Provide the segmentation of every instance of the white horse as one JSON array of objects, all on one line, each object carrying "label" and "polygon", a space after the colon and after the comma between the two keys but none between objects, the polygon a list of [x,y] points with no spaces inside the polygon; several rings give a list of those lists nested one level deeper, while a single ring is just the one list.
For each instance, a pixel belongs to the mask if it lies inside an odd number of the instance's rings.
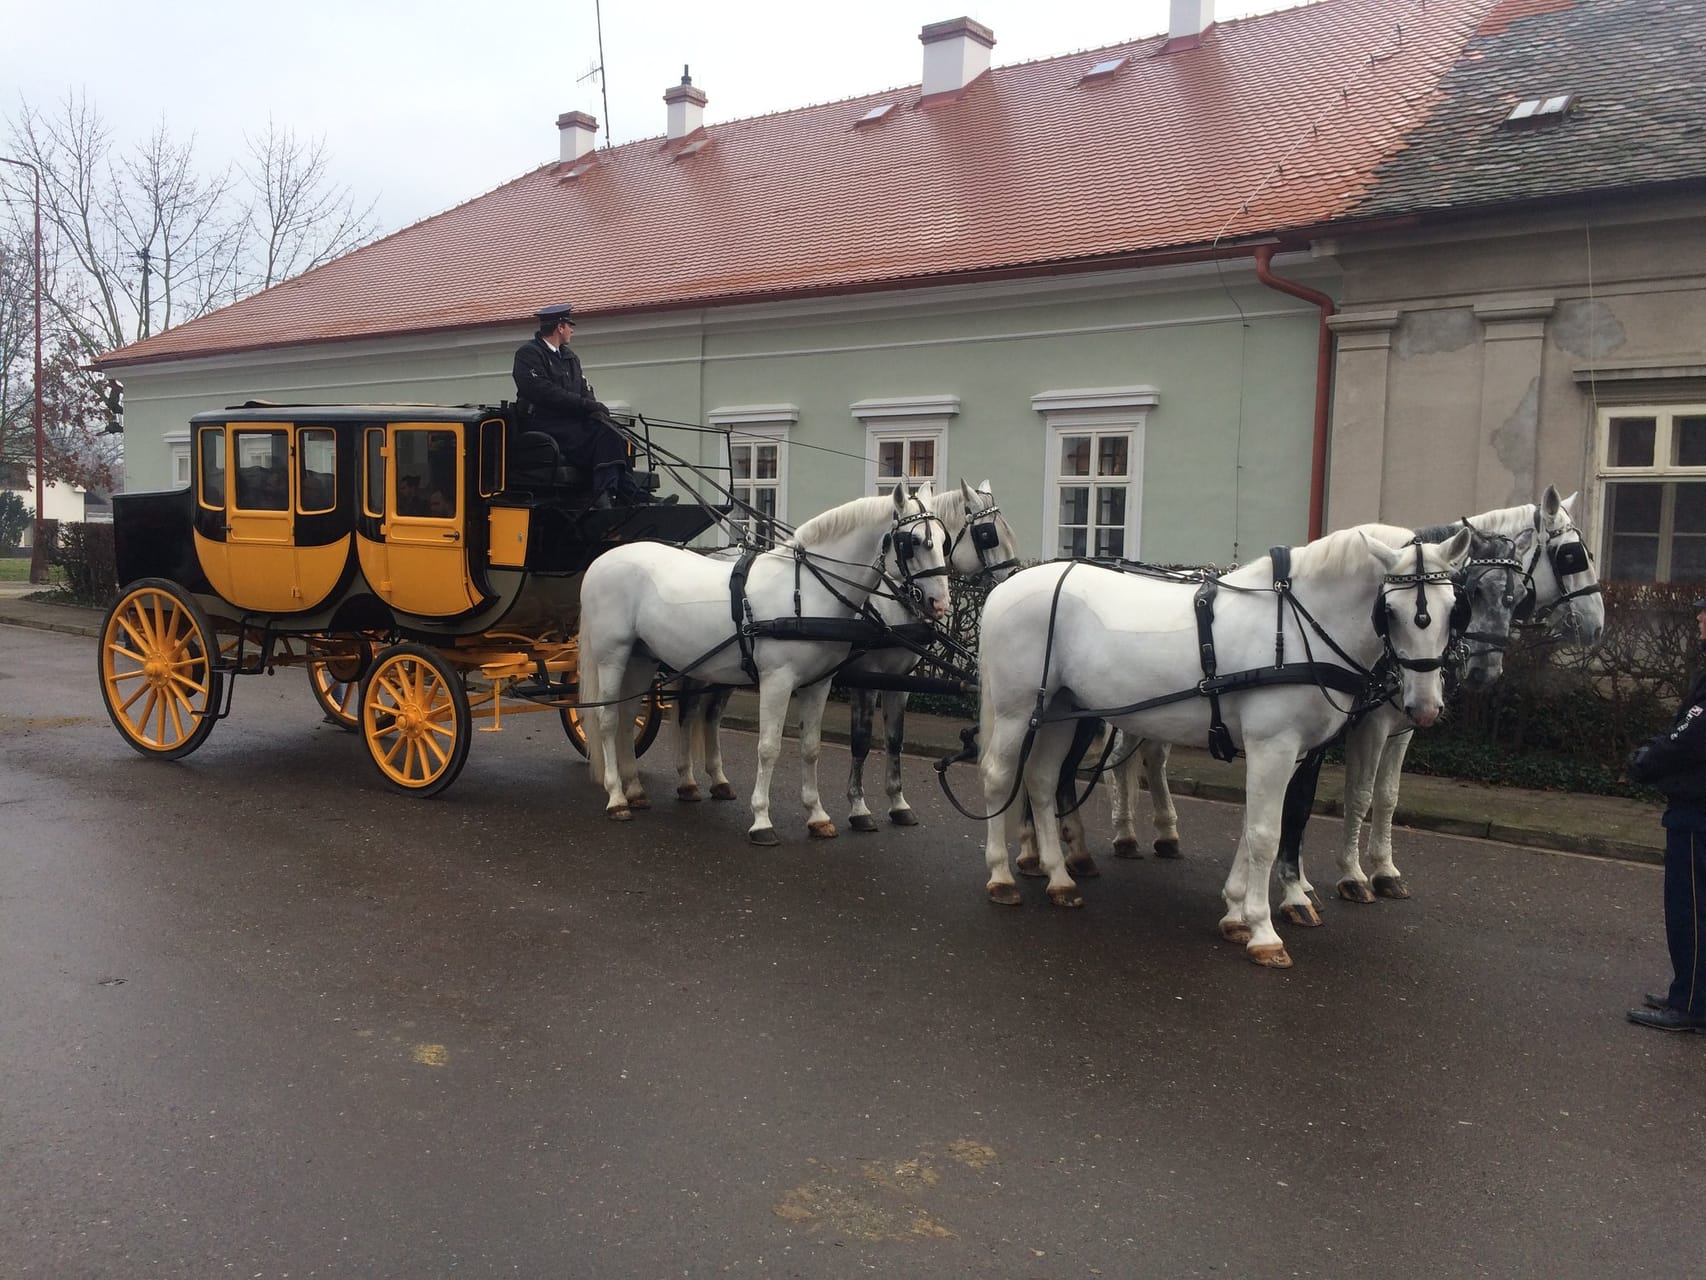
[{"label": "white horse", "polygon": [[[997,504],[988,479],[974,490],[961,481],[957,489],[934,495],[929,504],[947,533],[947,566],[953,576],[967,579],[986,574],[998,581],[1017,564],[1016,537]],[[677,799],[691,802],[701,800],[701,774],[713,799],[732,799],[735,793],[723,770],[720,746],[720,724],[729,690],[708,688],[689,693],[681,699]],[[850,827],[861,832],[877,829],[863,796],[862,771],[869,750],[872,711],[880,694],[874,690],[852,690],[851,731],[852,762],[849,781]],[[881,696],[887,730],[889,817],[896,825],[912,826],[917,822],[901,789],[900,745],[903,740],[905,693],[884,690]],[[845,670],[898,675],[910,674],[922,659],[905,645],[871,651],[847,664]],[[879,591],[869,603],[885,624],[897,627],[917,618],[904,601]],[[885,551],[884,572],[893,572],[892,557]]]},{"label": "white horse", "polygon": [[579,647],[580,696],[585,704],[601,704],[586,720],[592,774],[607,791],[607,817],[623,821],[646,802],[631,737],[617,727],[628,718],[623,704],[644,695],[662,668],[696,680],[738,686],[758,683],[760,726],[750,839],[759,844],[779,843],[769,813],[769,789],[790,701],[798,689],[802,711],[802,798],[812,836],[830,838],[837,833],[819,799],[817,779],[822,706],[828,692],[827,676],[850,654],[849,640],[811,638],[811,619],[852,620],[880,583],[879,560],[886,546],[895,547],[904,587],[915,594],[925,617],[945,617],[949,608],[945,531],[931,510],[928,484],[911,496],[899,485],[891,496],[855,499],[811,519],[782,545],[751,558],[742,587],[737,563],[658,543],[627,543],[601,555],[582,577]]},{"label": "white horse", "polygon": [[[1219,928],[1260,964],[1286,967],[1291,961],[1273,925],[1267,896],[1283,794],[1298,754],[1336,735],[1378,659],[1387,654],[1400,670],[1399,701],[1417,724],[1432,724],[1443,708],[1442,670],[1454,595],[1451,579],[1469,555],[1469,531],[1442,546],[1394,546],[1355,528],[1293,550],[1278,579],[1269,556],[1223,577],[1211,602],[1217,697],[1203,691],[1207,674],[1197,620],[1205,605],[1192,584],[1076,563],[1051,563],[1020,572],[992,591],[983,616],[980,646],[980,771],[988,819],[986,845],[989,897],[1002,905],[1021,901],[1008,860],[1009,827],[1018,826],[1020,784],[1030,795],[1050,900],[1065,907],[1083,903],[1063,859],[1053,804],[1058,775],[1074,736],[1073,712],[1090,709],[1130,736],[1173,742],[1205,743],[1217,713],[1226,745],[1242,748],[1247,758],[1246,826],[1223,893],[1227,909]],[[1029,759],[1022,756],[1034,725]]]},{"label": "white horse", "polygon": [[[1523,566],[1525,583],[1533,595],[1518,615],[1532,610],[1532,620],[1589,648],[1598,642],[1604,626],[1603,600],[1594,567],[1571,516],[1577,495],[1561,498],[1555,486],[1549,486],[1539,503],[1494,510],[1451,524],[1421,530],[1419,536],[1442,539],[1468,527],[1479,537],[1508,542],[1508,555]],[[1355,725],[1346,739],[1343,830],[1336,893],[1346,901],[1367,904],[1379,897],[1402,899],[1411,895],[1392,856],[1392,827],[1403,767],[1414,729],[1395,708],[1382,705]],[[1308,926],[1320,925],[1319,901],[1301,868],[1301,832],[1312,806],[1319,760],[1302,779],[1301,794],[1289,798],[1279,854],[1279,875],[1284,893],[1281,911],[1290,922]],[[1465,679],[1471,686],[1484,687],[1502,676],[1502,636],[1508,632],[1512,609],[1506,605],[1501,628],[1497,605],[1477,603],[1476,625],[1470,628]],[[1482,590],[1506,591],[1502,572],[1494,570],[1477,577]],[[1368,856],[1373,873],[1362,870],[1361,844],[1365,818],[1369,824]]]}]

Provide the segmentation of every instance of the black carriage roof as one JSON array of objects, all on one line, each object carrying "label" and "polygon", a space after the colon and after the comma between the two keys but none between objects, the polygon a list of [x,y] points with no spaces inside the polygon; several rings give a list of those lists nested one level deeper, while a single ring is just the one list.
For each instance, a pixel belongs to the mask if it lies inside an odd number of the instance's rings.
[{"label": "black carriage roof", "polygon": [[288,404],[251,400],[242,404],[196,414],[190,420],[191,425],[237,422],[274,423],[281,421],[335,424],[347,423],[402,422],[476,422],[503,415],[501,409],[488,405],[453,405],[397,403],[337,404]]}]

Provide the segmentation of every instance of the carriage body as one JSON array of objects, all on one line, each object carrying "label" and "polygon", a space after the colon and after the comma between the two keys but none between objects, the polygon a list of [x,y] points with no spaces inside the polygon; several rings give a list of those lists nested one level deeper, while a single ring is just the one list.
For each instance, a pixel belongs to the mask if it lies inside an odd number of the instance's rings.
[{"label": "carriage body", "polygon": [[[104,630],[100,672],[109,713],[128,743],[145,754],[176,758],[195,748],[228,709],[231,678],[304,662],[327,718],[364,733],[383,776],[403,789],[431,795],[459,772],[470,710],[498,716],[506,693],[528,706],[557,707],[578,746],[577,721],[572,711],[581,574],[604,550],[629,541],[689,542],[713,523],[715,511],[699,505],[592,508],[589,478],[562,464],[548,438],[524,431],[510,405],[278,405],[253,403],[192,417],[190,483],[185,490],[116,495],[114,503],[115,548],[121,594]],[[369,693],[373,675],[392,666],[395,679],[435,687],[418,749],[387,762],[397,721],[396,691]],[[645,717],[655,735],[656,706]]]}]

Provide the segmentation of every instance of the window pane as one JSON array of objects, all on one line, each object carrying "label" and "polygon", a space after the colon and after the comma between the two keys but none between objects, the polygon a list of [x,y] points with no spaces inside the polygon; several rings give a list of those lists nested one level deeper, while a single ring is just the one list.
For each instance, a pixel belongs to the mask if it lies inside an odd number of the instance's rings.
[{"label": "window pane", "polygon": [[1059,522],[1063,525],[1083,525],[1089,523],[1089,507],[1090,491],[1088,487],[1071,486],[1060,489],[1060,507]]},{"label": "window pane", "polygon": [[1064,557],[1084,557],[1087,553],[1087,531],[1082,528],[1062,528],[1059,535],[1057,554]]},{"label": "window pane", "polygon": [[915,479],[931,479],[935,473],[935,441],[912,441],[910,445],[910,464],[908,476]]},{"label": "window pane", "polygon": [[[882,478],[894,479],[903,475],[904,441],[882,441],[878,443],[877,464],[877,475]],[[893,485],[879,487],[879,492],[887,492],[893,489]]]},{"label": "window pane", "polygon": [[757,490],[754,504],[760,513],[769,518],[773,518],[777,515],[778,507],[777,497],[779,491],[773,487],[765,487]]},{"label": "window pane", "polygon": [[298,433],[299,465],[298,490],[298,507],[305,512],[322,512],[332,510],[336,504],[336,448],[334,431],[327,429],[308,429]]},{"label": "window pane", "polygon": [[1061,459],[1060,474],[1064,477],[1089,476],[1091,440],[1090,436],[1065,436],[1061,442]]},{"label": "window pane", "polygon": [[1124,486],[1098,486],[1097,491],[1097,512],[1096,521],[1097,525],[1124,527],[1126,520],[1126,503],[1127,491]]},{"label": "window pane", "polygon": [[[396,432],[394,440],[399,490],[398,506],[400,514],[420,514],[437,518],[451,518],[456,514],[458,494],[457,435],[447,430],[405,429]],[[405,485],[412,491],[417,483],[420,496],[418,508],[412,512],[408,510],[409,500],[404,497]]]},{"label": "window pane", "polygon": [[773,480],[778,477],[778,446],[771,444],[756,446],[754,451],[756,459],[754,471],[758,478]]},{"label": "window pane", "polygon": [[1670,580],[1674,582],[1695,583],[1706,583],[1706,537],[1698,536],[1677,537],[1672,545]]},{"label": "window pane", "polygon": [[753,491],[750,487],[736,484],[731,486],[731,494],[737,504],[751,504]]},{"label": "window pane", "polygon": [[368,429],[365,433],[364,462],[364,474],[365,478],[364,497],[365,508],[370,514],[379,515],[385,511],[385,459],[382,453],[384,445],[384,431],[380,429]]},{"label": "window pane", "polygon": [[288,445],[283,431],[239,431],[234,437],[234,449],[237,466],[237,507],[249,510],[287,510],[289,505]]},{"label": "window pane", "polygon": [[1611,538],[1609,578],[1652,582],[1656,578],[1658,542],[1657,536],[1617,534]]},{"label": "window pane", "polygon": [[1124,557],[1124,529],[1099,529],[1096,536],[1097,557],[1120,558]]},{"label": "window pane", "polygon": [[1098,467],[1097,474],[1101,476],[1125,476],[1129,474],[1128,463],[1129,437],[1122,434],[1102,437],[1098,443]]},{"label": "window pane", "polygon": [[731,445],[731,465],[733,478],[741,480],[751,479],[753,471],[752,446],[741,444]]},{"label": "window pane", "polygon": [[1706,482],[1677,482],[1672,486],[1675,492],[1673,518],[1673,529],[1678,533],[1706,533]]},{"label": "window pane", "polygon": [[1656,422],[1652,417],[1638,418],[1613,418],[1610,425],[1608,466],[1616,467],[1645,467],[1653,465]]},{"label": "window pane", "polygon": [[1607,526],[1615,533],[1629,533],[1638,532],[1655,534],[1659,531],[1662,500],[1662,486],[1655,484],[1618,483],[1607,485]]},{"label": "window pane", "polygon": [[225,504],[225,438],[223,430],[218,428],[203,429],[199,435],[201,500],[204,505],[216,508],[223,508]]},{"label": "window pane", "polygon": [[1680,415],[1673,419],[1673,446],[1675,453],[1675,464],[1681,466],[1706,466],[1706,415]]}]

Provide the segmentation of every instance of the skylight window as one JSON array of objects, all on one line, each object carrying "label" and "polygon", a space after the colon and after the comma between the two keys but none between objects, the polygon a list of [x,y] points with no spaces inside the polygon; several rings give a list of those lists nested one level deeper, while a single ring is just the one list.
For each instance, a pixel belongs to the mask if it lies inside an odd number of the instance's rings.
[{"label": "skylight window", "polygon": [[1576,99],[1575,94],[1559,94],[1543,97],[1528,98],[1518,102],[1511,110],[1503,122],[1507,127],[1520,127],[1559,122],[1568,114]]},{"label": "skylight window", "polygon": [[871,124],[882,119],[894,109],[895,103],[891,101],[874,106],[855,122],[855,127]]},{"label": "skylight window", "polygon": [[1103,60],[1085,73],[1081,78],[1080,82],[1111,75],[1120,69],[1129,59],[1124,56]]}]

